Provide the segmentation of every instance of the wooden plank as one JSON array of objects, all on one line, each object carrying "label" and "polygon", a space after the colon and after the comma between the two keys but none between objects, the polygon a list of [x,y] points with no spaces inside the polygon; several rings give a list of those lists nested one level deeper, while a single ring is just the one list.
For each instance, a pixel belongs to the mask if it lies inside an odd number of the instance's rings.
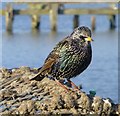
[{"label": "wooden plank", "polygon": [[[41,15],[45,15],[49,14],[49,10],[35,10],[31,9],[21,10],[15,10],[14,8],[14,15],[34,15],[32,14]],[[0,10],[0,15],[5,15],[5,12],[7,11],[3,10]]]},{"label": "wooden plank", "polygon": [[49,14],[49,10],[38,10],[28,9],[26,10],[14,10],[14,13],[17,15],[35,15],[33,14],[40,15],[44,15]]},{"label": "wooden plank", "polygon": [[[64,14],[74,15],[75,14],[94,14],[103,15],[107,15],[118,14],[119,12],[120,15],[120,13],[119,11],[118,13],[118,9],[104,8],[98,8],[100,9],[96,8],[98,9],[66,9],[64,10]],[[120,12],[120,8],[119,10]]]},{"label": "wooden plank", "polygon": [[[65,9],[63,14],[75,15],[80,14],[94,14],[103,15],[107,15],[120,14],[120,9],[105,8],[98,8],[100,9],[97,8],[95,9]],[[32,9],[20,10],[15,10],[14,8],[14,14],[17,15],[34,15],[32,14],[41,15],[45,15],[49,14],[49,10],[36,10]],[[5,10],[0,10],[0,15],[5,15]]]},{"label": "wooden plank", "polygon": [[[68,14],[72,15],[79,14],[94,14],[103,15],[107,15],[118,14],[119,13],[120,15],[120,8],[118,13],[118,9],[106,8],[98,8],[100,9],[96,8],[98,9],[65,9],[63,14]],[[17,15],[21,14],[22,15],[34,15],[32,14],[40,15],[44,15],[49,14],[49,10],[38,10],[28,9],[26,10],[15,10],[15,14]]]}]

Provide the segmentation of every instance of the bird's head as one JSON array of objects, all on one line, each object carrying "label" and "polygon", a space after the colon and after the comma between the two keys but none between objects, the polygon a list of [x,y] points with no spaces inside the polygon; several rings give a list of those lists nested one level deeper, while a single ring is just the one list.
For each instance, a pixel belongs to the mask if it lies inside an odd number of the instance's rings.
[{"label": "bird's head", "polygon": [[92,36],[91,31],[88,27],[82,26],[77,28],[76,28],[71,35],[72,35],[73,39],[77,39],[75,38],[80,39],[81,42],[84,43],[89,43],[94,40],[90,37]]}]

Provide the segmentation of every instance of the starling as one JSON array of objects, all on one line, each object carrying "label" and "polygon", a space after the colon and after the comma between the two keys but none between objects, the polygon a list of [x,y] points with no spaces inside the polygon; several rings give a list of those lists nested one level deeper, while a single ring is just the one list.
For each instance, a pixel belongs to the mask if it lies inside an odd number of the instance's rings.
[{"label": "starling", "polygon": [[69,79],[75,77],[81,73],[87,68],[91,61],[92,56],[91,41],[92,41],[91,36],[91,30],[87,27],[83,26],[75,29],[72,33],[57,44],[50,53],[46,59],[43,65],[39,70],[38,74],[37,74],[30,80],[35,80],[40,81],[45,77],[51,78],[51,79],[55,80],[58,84],[66,89],[68,89],[59,81],[62,79],[67,79],[67,80],[74,88],[78,89],[77,86]]}]

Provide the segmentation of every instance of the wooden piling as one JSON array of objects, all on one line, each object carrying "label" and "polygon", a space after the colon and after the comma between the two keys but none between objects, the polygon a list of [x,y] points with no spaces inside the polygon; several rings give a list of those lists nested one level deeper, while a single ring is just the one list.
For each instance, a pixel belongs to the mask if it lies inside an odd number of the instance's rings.
[{"label": "wooden piling", "polygon": [[49,12],[51,25],[51,31],[57,31],[57,22],[58,8],[58,4],[51,4],[50,7],[50,11]]},{"label": "wooden piling", "polygon": [[110,25],[110,29],[115,29],[116,25],[116,15],[110,15],[109,18]]},{"label": "wooden piling", "polygon": [[74,15],[73,22],[73,28],[75,28],[79,26],[79,15]]},{"label": "wooden piling", "polygon": [[5,16],[6,26],[6,30],[10,32],[12,32],[13,21],[14,19],[14,14],[12,6],[9,4],[7,4],[6,9]]},{"label": "wooden piling", "polygon": [[[36,30],[36,32],[39,28],[40,24],[40,17],[38,13],[35,13],[31,14],[32,21],[31,19],[32,23],[31,21],[32,29],[32,30]],[[40,4],[33,3],[29,3],[28,6],[29,12],[30,10],[37,11],[35,10],[40,10],[42,5]]]},{"label": "wooden piling", "polygon": [[[108,16],[109,18],[109,24],[110,24],[109,28],[111,29],[115,29],[116,25],[116,16],[117,15],[113,14]],[[115,3],[111,3],[110,6],[110,8],[114,9],[112,10],[116,9]]]},{"label": "wooden piling", "polygon": [[96,20],[95,16],[92,16],[91,19],[91,27],[92,31],[95,31],[96,27]]},{"label": "wooden piling", "polygon": [[34,29],[38,30],[40,25],[40,16],[36,15],[32,15],[32,29]]}]

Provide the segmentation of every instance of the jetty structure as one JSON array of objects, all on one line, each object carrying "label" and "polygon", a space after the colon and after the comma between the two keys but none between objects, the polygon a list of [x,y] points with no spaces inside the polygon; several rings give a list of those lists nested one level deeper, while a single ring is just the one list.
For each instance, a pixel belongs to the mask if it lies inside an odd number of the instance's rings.
[{"label": "jetty structure", "polygon": [[[14,5],[15,4],[19,5],[24,3],[7,3],[4,9],[0,10],[0,14],[3,16],[5,16],[6,30],[8,31],[12,31],[14,21],[16,21],[15,16],[20,15],[29,15],[31,18],[31,25],[32,29],[39,29],[40,23],[42,23],[40,19],[41,15],[49,15],[51,28],[52,31],[56,31],[57,29],[58,14],[59,15],[72,15],[74,16],[73,21],[73,28],[78,27],[80,25],[79,18],[82,15],[88,14],[92,15],[106,15],[108,16],[108,20],[110,25],[110,29],[115,29],[116,25],[116,15],[120,13],[120,9],[117,7],[115,3],[106,3],[109,4],[109,7],[93,8],[64,8],[65,4],[71,4],[69,3],[38,3],[31,2],[33,3],[27,3],[27,2],[23,4],[27,4],[28,7],[25,9],[16,9],[13,7]],[[96,20],[95,16],[92,16],[91,19],[91,27],[92,31],[93,29],[94,31],[97,26],[96,25]],[[81,3],[70,3],[74,5]]]}]

